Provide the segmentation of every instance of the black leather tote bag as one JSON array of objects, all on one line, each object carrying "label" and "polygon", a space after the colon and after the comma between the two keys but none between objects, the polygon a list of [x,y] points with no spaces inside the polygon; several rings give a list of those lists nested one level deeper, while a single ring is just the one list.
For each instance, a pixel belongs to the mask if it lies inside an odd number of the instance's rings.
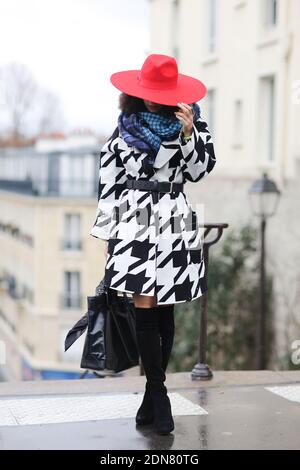
[{"label": "black leather tote bag", "polygon": [[71,329],[68,333],[65,340],[65,351],[87,330],[80,366],[82,368],[94,370],[102,370],[107,369],[119,372],[139,364],[139,354],[137,344],[135,326],[135,313],[133,301],[127,296],[125,292],[121,296],[116,292],[118,291],[105,287],[104,277],[96,289],[96,296],[87,296],[88,309],[86,313]]},{"label": "black leather tote bag", "polygon": [[116,372],[124,370],[139,364],[139,355],[136,336],[135,325],[135,313],[133,301],[131,301],[124,291],[122,296],[118,295],[116,290],[112,289],[107,290],[108,313],[106,320],[106,345],[107,349],[106,364],[107,368],[116,371]]}]

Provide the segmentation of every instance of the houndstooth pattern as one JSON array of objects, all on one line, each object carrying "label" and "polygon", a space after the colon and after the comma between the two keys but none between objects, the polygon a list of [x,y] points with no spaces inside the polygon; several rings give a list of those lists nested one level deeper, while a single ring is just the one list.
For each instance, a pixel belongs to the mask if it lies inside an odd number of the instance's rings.
[{"label": "houndstooth pattern", "polygon": [[200,116],[193,124],[192,140],[184,142],[181,135],[172,141],[163,141],[158,152],[153,167],[145,165],[147,154],[134,147],[129,147],[120,135],[118,127],[101,149],[100,154],[98,202],[96,218],[90,232],[93,237],[108,241],[108,252],[105,269],[105,286],[122,291],[152,296],[157,295],[157,305],[186,302],[193,300],[201,296],[207,289],[203,252],[203,230],[198,224],[204,222],[194,210],[184,193],[158,193],[126,188],[125,183],[127,179],[143,179],[184,183],[188,181],[197,183],[211,172],[216,162],[212,138],[205,121]]}]

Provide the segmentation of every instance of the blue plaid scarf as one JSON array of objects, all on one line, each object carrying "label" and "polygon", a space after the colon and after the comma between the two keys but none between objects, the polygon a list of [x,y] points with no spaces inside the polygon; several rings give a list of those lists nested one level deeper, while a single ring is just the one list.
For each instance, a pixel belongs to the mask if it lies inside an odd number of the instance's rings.
[{"label": "blue plaid scarf", "polygon": [[[157,113],[138,111],[127,116],[124,112],[120,113],[118,120],[118,125],[120,133],[123,138],[130,147],[134,146],[143,152],[148,153],[148,163],[152,166],[154,162],[162,141],[170,141],[175,139],[179,134],[182,128],[182,124],[176,116],[168,118]],[[196,103],[192,103],[191,105],[194,111],[194,123],[200,116],[200,106]]]}]

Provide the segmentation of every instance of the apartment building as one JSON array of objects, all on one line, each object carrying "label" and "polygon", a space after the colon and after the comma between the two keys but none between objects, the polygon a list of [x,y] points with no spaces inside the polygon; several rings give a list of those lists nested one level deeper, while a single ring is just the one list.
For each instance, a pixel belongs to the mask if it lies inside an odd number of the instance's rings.
[{"label": "apartment building", "polygon": [[206,118],[215,143],[217,163],[213,173],[208,179],[197,185],[189,184],[187,192],[194,203],[204,204],[206,221],[228,222],[231,228],[236,228],[248,222],[258,226],[258,220],[252,215],[247,191],[254,180],[259,178],[264,171],[275,181],[282,193],[276,215],[268,221],[267,234],[267,268],[274,276],[275,297],[276,355],[273,366],[278,365],[281,357],[290,352],[291,342],[299,337],[299,325],[300,235],[300,187],[298,183],[300,176],[300,63],[298,50],[300,45],[300,2],[296,0],[150,0],[149,4],[151,15],[151,49],[146,53],[164,53],[176,57],[181,72],[197,77],[205,83],[208,89],[206,98],[199,102],[202,116]]},{"label": "apartment building", "polygon": [[102,242],[90,236],[89,231],[96,217],[98,185],[99,145],[95,138],[72,137],[56,141],[44,139],[37,142],[34,147],[0,150],[0,335],[6,349],[6,364],[1,367],[2,377],[9,379],[77,378],[84,371],[78,367],[84,337],[76,342],[68,352],[64,353],[64,339],[68,330],[86,312],[86,296],[94,294],[96,286],[102,278],[104,263]]}]

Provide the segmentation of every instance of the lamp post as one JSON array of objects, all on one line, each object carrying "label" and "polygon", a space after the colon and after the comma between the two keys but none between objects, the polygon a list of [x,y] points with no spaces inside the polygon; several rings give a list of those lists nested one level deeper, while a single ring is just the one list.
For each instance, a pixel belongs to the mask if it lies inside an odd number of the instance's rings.
[{"label": "lamp post", "polygon": [[249,190],[250,202],[253,214],[260,218],[260,276],[259,299],[259,308],[256,314],[256,344],[255,357],[256,369],[266,369],[266,290],[265,267],[265,242],[266,220],[275,214],[279,200],[280,192],[275,183],[275,182],[269,179],[266,173],[263,173],[262,178],[261,178],[253,183]]}]

